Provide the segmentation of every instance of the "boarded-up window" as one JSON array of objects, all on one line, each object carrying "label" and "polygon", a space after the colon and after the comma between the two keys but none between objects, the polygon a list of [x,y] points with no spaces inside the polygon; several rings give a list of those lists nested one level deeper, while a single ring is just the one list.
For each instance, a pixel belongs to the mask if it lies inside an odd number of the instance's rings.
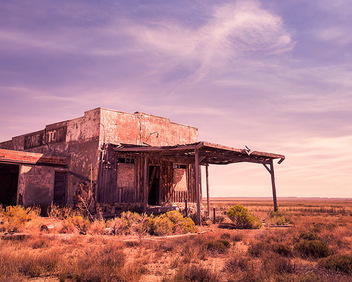
[{"label": "boarded-up window", "polygon": [[177,191],[187,191],[187,184],[186,173],[186,169],[184,168],[174,168],[173,183],[175,186],[174,190]]},{"label": "boarded-up window", "polygon": [[132,163],[118,163],[117,166],[117,187],[122,188],[134,188],[135,186],[135,165]]},{"label": "boarded-up window", "polygon": [[117,165],[117,187],[116,194],[118,203],[132,203],[136,201],[136,189],[135,185],[136,181],[136,175],[135,160],[132,158],[123,158],[119,157]]}]

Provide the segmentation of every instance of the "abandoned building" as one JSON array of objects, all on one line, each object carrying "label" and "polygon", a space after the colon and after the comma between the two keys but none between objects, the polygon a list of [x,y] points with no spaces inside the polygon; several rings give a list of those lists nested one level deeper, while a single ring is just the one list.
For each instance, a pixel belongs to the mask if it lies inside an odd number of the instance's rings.
[{"label": "abandoned building", "polygon": [[[273,160],[278,159],[280,164],[286,157],[282,155],[234,148],[211,143],[198,141],[198,128],[175,123],[166,118],[139,112],[133,114],[101,108],[97,108],[84,113],[83,117],[48,125],[43,130],[15,137],[11,140],[0,143],[0,201],[4,206],[18,204],[26,206],[39,205],[47,206],[53,204],[74,206],[82,204],[93,213],[98,211],[108,214],[113,214],[122,209],[129,209],[132,205],[138,206],[145,211],[151,207],[190,203],[196,205],[198,218],[200,220],[201,185],[200,166],[206,166],[206,177],[208,177],[208,164],[223,165],[241,162],[261,163],[271,175],[274,207],[277,208]],[[207,183],[207,195],[209,203],[209,188]]]}]

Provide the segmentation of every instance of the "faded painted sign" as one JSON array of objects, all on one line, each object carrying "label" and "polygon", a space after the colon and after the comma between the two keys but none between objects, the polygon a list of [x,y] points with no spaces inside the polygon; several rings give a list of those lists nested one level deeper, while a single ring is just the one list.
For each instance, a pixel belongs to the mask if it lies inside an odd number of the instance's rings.
[{"label": "faded painted sign", "polygon": [[45,130],[41,131],[31,134],[24,136],[24,149],[28,149],[41,146],[43,145],[55,143],[64,142],[66,141],[66,137],[67,127],[65,126],[66,127],[55,128],[57,129]]}]

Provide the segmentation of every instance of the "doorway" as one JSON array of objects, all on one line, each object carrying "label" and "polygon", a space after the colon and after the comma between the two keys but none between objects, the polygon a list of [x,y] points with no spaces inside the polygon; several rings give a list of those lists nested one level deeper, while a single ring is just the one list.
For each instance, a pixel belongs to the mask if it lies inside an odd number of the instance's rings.
[{"label": "doorway", "polygon": [[16,205],[17,203],[17,197],[18,181],[19,169],[19,165],[1,164],[0,162],[0,203],[4,206],[12,205]]},{"label": "doorway", "polygon": [[148,194],[148,205],[159,205],[159,201],[160,183],[160,167],[151,165],[150,167],[149,165],[149,170],[148,189],[149,193]]},{"label": "doorway", "polygon": [[64,206],[66,203],[66,195],[67,179],[66,172],[55,172],[54,191],[53,203],[58,205],[60,206]]}]

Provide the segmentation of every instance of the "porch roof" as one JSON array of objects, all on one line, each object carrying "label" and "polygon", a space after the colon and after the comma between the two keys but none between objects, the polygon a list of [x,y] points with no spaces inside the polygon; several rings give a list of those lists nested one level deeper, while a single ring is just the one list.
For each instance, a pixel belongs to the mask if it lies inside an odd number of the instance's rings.
[{"label": "porch roof", "polygon": [[0,163],[21,165],[20,164],[36,165],[47,166],[52,166],[67,167],[67,157],[60,156],[46,155],[39,153],[28,152],[3,149],[0,149]]},{"label": "porch roof", "polygon": [[195,156],[195,152],[197,149],[199,156],[199,164],[202,165],[211,164],[224,165],[234,163],[245,162],[265,164],[268,164],[275,159],[279,159],[278,164],[282,163],[286,159],[284,155],[277,154],[257,151],[253,151],[248,148],[244,149],[239,149],[222,145],[202,141],[194,143],[169,146],[151,146],[143,145],[121,144],[115,147],[114,151],[118,152],[137,153],[141,153],[163,157],[169,157],[192,162]]}]

